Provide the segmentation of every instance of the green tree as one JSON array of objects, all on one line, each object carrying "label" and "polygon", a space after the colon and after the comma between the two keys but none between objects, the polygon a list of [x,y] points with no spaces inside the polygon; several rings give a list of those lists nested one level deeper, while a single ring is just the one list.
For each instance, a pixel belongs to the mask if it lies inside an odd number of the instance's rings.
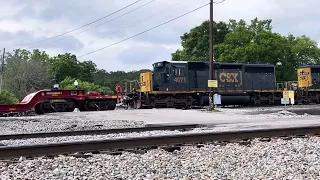
[{"label": "green tree", "polygon": [[[34,54],[26,50],[17,49],[12,52],[7,53],[6,64],[4,72],[3,83],[5,89],[12,93],[20,100],[25,97],[29,93],[35,90],[43,89],[48,87],[52,79],[51,75],[48,70],[47,64],[34,58]],[[45,54],[42,55],[45,56]]]},{"label": "green tree", "polygon": [[86,92],[91,91],[103,92],[107,94],[113,94],[113,92],[109,87],[105,87],[103,86],[97,85],[93,83],[70,77],[66,77],[63,81],[60,82],[60,85],[61,89],[72,90],[77,88],[74,85],[75,80],[79,81],[78,82],[78,89],[85,90]]},{"label": "green tree", "polygon": [[123,89],[125,86],[125,82],[135,80],[139,81],[140,79],[140,73],[149,71],[151,70],[145,69],[141,69],[143,70],[126,72],[123,71],[107,72],[104,70],[97,70],[94,74],[94,83],[99,85],[104,86],[110,87],[113,91],[115,91],[115,87],[118,83]]},{"label": "green tree", "polygon": [[[294,37],[292,34],[286,37],[272,31],[272,19],[260,20],[256,18],[247,23],[242,19],[238,21],[230,19],[228,24],[221,22],[215,24],[214,41],[215,59],[220,62],[262,63],[267,63],[276,65],[277,80],[283,81],[294,80],[296,79],[296,68],[302,64],[315,64],[320,63],[320,52],[317,43],[306,36]],[[205,21],[200,25],[191,29],[189,33],[186,33],[181,37],[183,50],[178,50],[172,54],[172,61],[209,61],[209,22]]]},{"label": "green tree", "polygon": [[55,76],[56,80],[59,82],[66,78],[68,76],[78,78],[79,76],[79,67],[78,62],[76,56],[69,53],[64,53],[66,54],[60,54],[50,59],[50,67],[51,71]]},{"label": "green tree", "polygon": [[93,78],[95,71],[96,73],[96,64],[91,61],[84,61],[82,62],[78,61],[76,56],[69,53],[64,53],[66,54],[58,54],[60,55],[54,57],[49,60],[50,68],[51,71],[55,76],[58,82],[62,81],[64,79],[69,76],[75,78],[80,79],[84,81],[93,81],[94,76]]},{"label": "green tree", "polygon": [[86,81],[93,82],[94,80],[94,74],[97,70],[96,64],[91,61],[86,61],[82,62],[79,62],[79,68],[78,75],[79,73],[78,77],[79,76],[78,78],[84,81]]},{"label": "green tree", "polygon": [[15,104],[19,103],[19,100],[14,96],[15,95],[5,90],[2,90],[0,94],[0,104]]},{"label": "green tree", "polygon": [[292,35],[286,37],[272,31],[271,20],[267,20],[259,21],[255,18],[250,24],[246,24],[242,19],[238,22],[230,21],[232,31],[225,36],[225,41],[221,44],[215,45],[214,47],[217,59],[221,62],[230,62],[253,63],[266,63],[276,65],[276,74],[277,80],[283,81],[296,80],[296,70],[300,64],[312,64],[319,63],[319,49],[316,42],[305,36],[303,36],[296,38]]},{"label": "green tree", "polygon": [[[172,60],[175,61],[208,61],[209,59],[209,46],[210,42],[209,41],[210,37],[209,30],[209,21],[205,21],[199,26],[195,27],[191,29],[189,33],[185,33],[184,35],[180,37],[181,39],[181,44],[183,48],[182,50],[178,50],[174,53],[172,53]],[[219,23],[214,22],[214,43],[216,44],[220,44],[224,42],[225,35],[229,33],[230,31],[228,25],[224,22],[217,22]]]}]

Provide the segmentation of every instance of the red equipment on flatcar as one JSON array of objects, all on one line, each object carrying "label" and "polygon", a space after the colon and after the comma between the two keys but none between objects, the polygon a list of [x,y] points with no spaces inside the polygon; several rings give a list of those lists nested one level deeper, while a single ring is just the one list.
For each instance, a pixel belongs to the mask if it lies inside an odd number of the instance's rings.
[{"label": "red equipment on flatcar", "polygon": [[24,98],[19,104],[8,104],[0,105],[0,114],[17,113],[33,111],[33,110],[38,114],[42,114],[56,112],[72,112],[77,108],[81,111],[86,111],[109,110],[114,110],[116,107],[117,99],[122,97],[120,93],[116,96],[112,95],[106,95],[102,93],[98,92],[87,92],[86,94],[84,90],[69,90],[49,89],[46,90],[42,90],[31,93]]}]

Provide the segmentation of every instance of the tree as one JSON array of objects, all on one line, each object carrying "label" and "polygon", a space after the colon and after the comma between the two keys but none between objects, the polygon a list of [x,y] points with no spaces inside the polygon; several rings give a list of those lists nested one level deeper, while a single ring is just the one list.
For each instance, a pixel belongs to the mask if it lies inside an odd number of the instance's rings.
[{"label": "tree", "polygon": [[[249,24],[242,19],[238,21],[230,19],[228,24],[221,22],[215,25],[215,41],[214,45],[215,55],[215,59],[220,62],[260,63],[267,63],[276,65],[277,80],[284,81],[294,80],[297,78],[296,73],[297,67],[302,64],[313,64],[320,63],[320,52],[317,43],[306,36],[294,37],[292,34],[286,37],[272,31],[272,19],[262,20],[255,18]],[[181,37],[183,49],[179,50],[172,54],[172,60],[177,61],[183,60],[186,61],[209,61],[209,22],[205,21],[200,25],[191,29],[189,33],[186,33]]]},{"label": "tree", "polygon": [[264,63],[276,65],[276,74],[277,80],[284,81],[296,80],[296,70],[300,64],[312,64],[319,63],[319,49],[316,42],[313,41],[305,36],[303,36],[296,38],[292,35],[286,37],[272,31],[271,26],[271,20],[266,20],[260,21],[254,18],[248,26],[242,19],[238,22],[230,21],[230,26],[232,31],[225,36],[225,41],[222,43],[214,46],[215,51],[218,61],[223,62],[257,63]]},{"label": "tree", "polygon": [[57,81],[59,82],[66,78],[68,76],[78,78],[79,76],[79,68],[77,59],[75,55],[71,55],[70,53],[66,53],[62,55],[60,54],[50,59],[50,69],[53,73]]},{"label": "tree", "polygon": [[0,104],[15,104],[19,103],[19,101],[14,95],[14,94],[7,92],[9,91],[3,90],[2,90],[0,94]]},{"label": "tree", "polygon": [[85,61],[83,62],[79,62],[79,70],[78,74],[79,72],[79,76],[78,78],[84,81],[86,81],[93,82],[94,80],[94,74],[97,70],[96,68],[96,64],[91,61]]},{"label": "tree", "polygon": [[118,83],[121,87],[124,87],[125,83],[125,82],[135,80],[140,80],[140,73],[149,71],[151,70],[145,69],[141,69],[143,70],[126,72],[123,71],[107,72],[104,70],[97,70],[94,74],[94,83],[102,86],[106,86],[111,88],[113,91]]},{"label": "tree", "polygon": [[[30,51],[17,49],[12,52],[7,53],[6,64],[4,72],[3,83],[5,89],[12,93],[20,100],[24,98],[27,94],[36,90],[47,88],[50,83],[52,78],[50,73],[48,72],[48,68],[46,63],[37,60],[32,58],[36,57]],[[44,56],[46,54],[41,54]]]},{"label": "tree", "polygon": [[72,90],[77,88],[74,85],[75,80],[79,81],[78,82],[78,89],[84,90],[87,91],[92,91],[103,92],[107,94],[113,94],[113,92],[109,87],[105,87],[97,85],[93,83],[70,77],[66,77],[63,81],[60,82],[61,88],[61,89]]},{"label": "tree", "polygon": [[94,76],[93,78],[95,71],[96,73],[96,64],[91,61],[86,61],[82,62],[78,61],[76,56],[69,53],[64,53],[66,54],[58,54],[60,55],[54,57],[49,60],[50,68],[51,72],[55,75],[57,81],[59,82],[69,76],[75,78],[80,79],[84,81],[93,81]]},{"label": "tree", "polygon": [[[180,37],[181,39],[181,44],[183,48],[182,50],[178,50],[174,53],[172,53],[172,60],[175,61],[208,61],[209,59],[209,46],[210,42],[209,41],[210,37],[209,30],[209,21],[205,21],[199,26],[195,27],[191,29],[189,33],[185,33],[184,35]],[[224,42],[225,35],[229,33],[230,31],[227,24],[223,22],[217,22],[219,23],[214,22],[214,40],[215,44],[219,44]]]}]

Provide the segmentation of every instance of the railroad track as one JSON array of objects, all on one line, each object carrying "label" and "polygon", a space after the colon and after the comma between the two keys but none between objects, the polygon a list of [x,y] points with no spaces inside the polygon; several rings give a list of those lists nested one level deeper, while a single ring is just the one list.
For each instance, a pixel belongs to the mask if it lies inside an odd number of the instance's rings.
[{"label": "railroad track", "polygon": [[235,140],[239,140],[255,138],[287,137],[305,135],[318,135],[320,132],[320,126],[314,126],[312,127],[282,128],[274,129],[253,130],[239,131],[215,132],[206,133],[188,134],[157,136],[146,137],[128,138],[101,140],[89,141],[71,142],[44,144],[21,146],[8,146],[0,147],[0,158],[4,159],[25,156],[54,155],[55,154],[65,154],[77,152],[95,152],[100,150],[121,149],[156,146],[165,145],[187,144],[202,143],[216,141]]},{"label": "railroad track", "polygon": [[148,131],[165,130],[186,130],[196,128],[203,127],[203,125],[197,124],[184,124],[180,125],[151,125],[142,127],[130,128],[108,129],[89,130],[73,131],[48,132],[42,133],[38,133],[18,134],[14,134],[0,135],[0,140],[15,140],[20,139],[39,138],[56,137],[69,136],[73,136],[92,135],[113,134],[125,133],[136,132],[144,132]]}]

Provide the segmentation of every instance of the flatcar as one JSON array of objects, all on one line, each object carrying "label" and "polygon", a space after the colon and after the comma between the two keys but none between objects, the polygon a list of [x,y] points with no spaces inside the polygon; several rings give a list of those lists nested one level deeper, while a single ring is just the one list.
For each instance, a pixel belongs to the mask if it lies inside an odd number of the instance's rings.
[{"label": "flatcar", "polygon": [[[218,84],[217,88],[213,88],[213,92],[221,95],[222,105],[280,105],[282,96],[284,90],[295,90],[295,95],[296,103],[304,103],[319,102],[320,96],[319,92],[320,84],[320,65],[302,66],[298,68],[298,82],[293,81],[289,82],[279,83],[276,81],[275,70],[275,66],[270,64],[256,64],[234,63],[224,63],[214,62],[213,75]],[[209,105],[209,98],[210,88],[208,87],[209,71],[209,62],[172,62],[162,61],[153,64],[153,72],[145,72],[140,74],[140,92],[128,93],[126,102],[130,102],[136,108],[144,107],[155,108],[167,107],[178,108],[188,108],[192,106],[205,106]],[[308,79],[313,82],[303,84],[303,80],[299,74],[303,70],[309,73]]]},{"label": "flatcar", "polygon": [[119,94],[115,96],[113,95],[104,94],[100,92],[86,92],[83,90],[69,90],[49,89],[45,89],[31,93],[24,98],[19,104],[6,104],[0,105],[0,115],[16,114],[28,112],[34,112],[37,114],[43,114],[55,112],[73,112],[77,107],[80,111],[115,110],[117,101],[123,97]]}]

